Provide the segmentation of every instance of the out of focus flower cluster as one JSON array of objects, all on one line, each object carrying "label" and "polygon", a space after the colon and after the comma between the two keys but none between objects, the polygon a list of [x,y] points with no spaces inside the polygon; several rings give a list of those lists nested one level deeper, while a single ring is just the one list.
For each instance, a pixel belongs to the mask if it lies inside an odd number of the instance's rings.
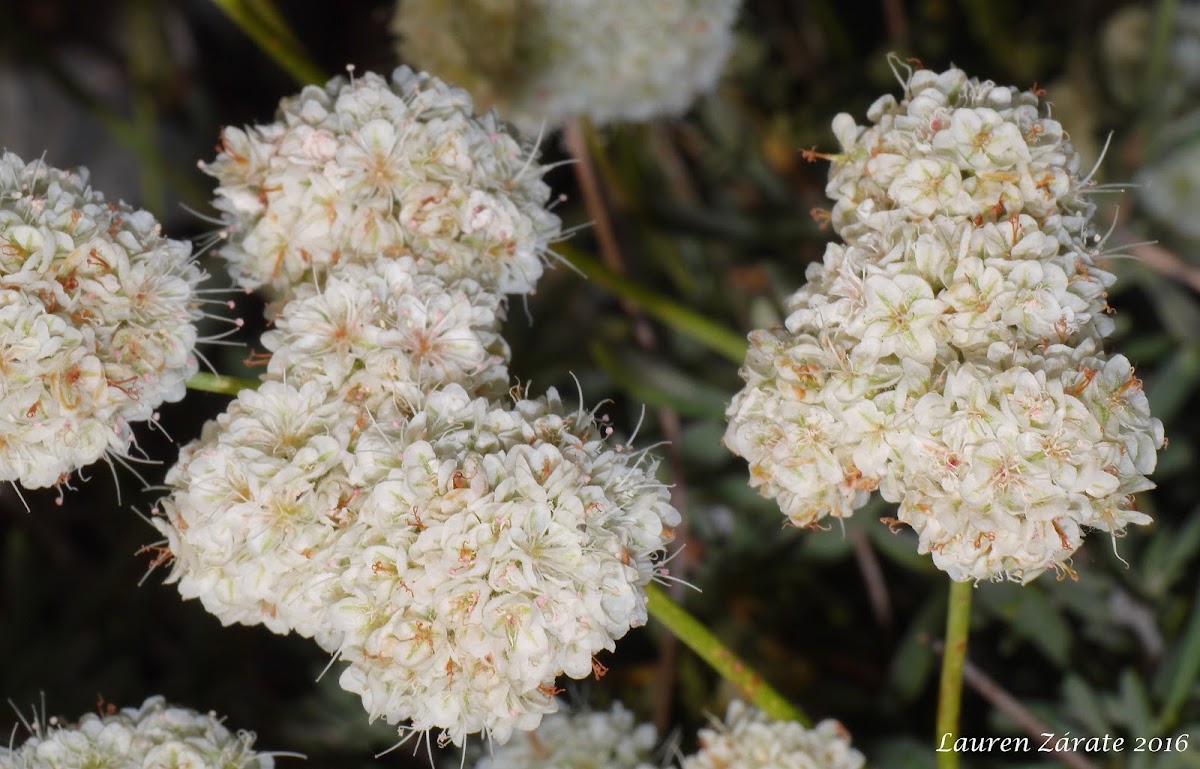
[{"label": "out of focus flower cluster", "polygon": [[[865,763],[863,755],[851,747],[848,732],[836,721],[826,720],[809,729],[796,722],[776,721],[737,700],[729,706],[726,718],[699,732],[699,751],[682,758],[680,769],[861,769]],[[555,714],[546,718],[538,729],[494,751],[476,763],[475,769],[550,769],[567,766],[583,769],[652,769],[663,764],[653,758],[656,735],[653,725],[636,722],[632,714],[618,703],[607,711],[585,711]]]},{"label": "out of focus flower cluster", "polygon": [[1113,329],[1104,293],[1114,278],[1093,262],[1099,242],[1078,161],[1058,122],[1042,115],[1037,95],[972,79],[954,69],[906,73],[903,101],[886,95],[870,107],[867,127],[842,114],[832,124],[843,151],[833,157],[827,192],[835,201],[830,219],[842,242],[829,244],[822,262],[809,266],[806,285],[790,298],[786,329],[754,331],[743,372],[747,385],[730,406],[726,445],[750,462],[751,481],[799,527],[852,514],[878,488],[920,536],[920,548],[956,580],[1006,578],[1027,580],[1065,561],[1079,546],[1087,526],[1120,535],[1128,524],[1149,522],[1135,507],[1134,494],[1147,488],[1164,435],[1126,358],[1104,355],[1101,344]]},{"label": "out of focus flower cluster", "polygon": [[60,171],[41,161],[26,163],[10,152],[0,157],[0,481],[15,481],[31,488],[51,486],[107,454],[128,456],[134,440],[130,423],[151,419],[160,403],[182,399],[186,381],[198,368],[194,354],[200,310],[195,288],[202,278],[187,243],[165,239],[152,214],[108,201],[88,184],[87,170]]},{"label": "out of focus flower cluster", "polygon": [[[479,731],[503,743],[515,729],[530,729],[555,708],[556,676],[584,677],[603,667],[593,657],[646,619],[645,584],[678,519],[651,457],[605,441],[611,430],[586,410],[565,408],[554,391],[539,399],[509,392],[509,349],[499,333],[506,291],[531,291],[558,220],[543,208],[549,196],[531,147],[517,144],[490,118],[475,118],[465,93],[401,68],[390,85],[371,74],[285,100],[278,123],[244,132],[226,129],[226,150],[212,167],[221,179],[220,200],[234,215],[230,254],[251,286],[269,282],[286,299],[263,343],[273,354],[262,387],[242,394],[186,448],[166,479],[172,490],[155,519],[175,564],[170,579],[225,623],[264,624],[275,632],[306,635],[347,664],[340,683],[360,695],[369,714],[413,730],[435,730],[454,744]],[[287,248],[254,233],[287,232]],[[341,207],[333,210],[311,193],[319,188]],[[356,242],[367,229],[388,241]]]},{"label": "out of focus flower cluster", "polygon": [[76,724],[64,725],[53,719],[46,723],[33,724],[34,734],[18,747],[0,746],[0,769],[59,769],[63,767],[106,767],[113,769],[273,769],[273,754],[254,752],[254,734],[245,731],[231,732],[214,713],[202,714],[189,709],[167,705],[161,696],[148,698],[139,708],[126,708],[107,715],[85,714]]},{"label": "out of focus flower cluster", "polygon": [[402,59],[467,88],[481,107],[494,107],[525,134],[536,134],[544,126],[554,130],[572,117],[587,117],[598,125],[681,114],[698,95],[713,88],[730,49],[739,0],[419,0],[404,0],[398,4],[392,27],[397,34]]}]

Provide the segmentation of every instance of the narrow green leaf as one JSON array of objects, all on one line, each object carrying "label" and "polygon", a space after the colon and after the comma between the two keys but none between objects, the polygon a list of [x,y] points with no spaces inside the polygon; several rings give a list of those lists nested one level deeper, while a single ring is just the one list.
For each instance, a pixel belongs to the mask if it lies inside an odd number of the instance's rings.
[{"label": "narrow green leaf", "polygon": [[1161,598],[1183,574],[1190,561],[1200,550],[1200,508],[1195,508],[1182,527],[1178,529],[1164,527],[1154,538],[1139,561],[1139,565],[1143,572],[1142,579],[1145,591],[1150,598]]},{"label": "narrow green leaf", "polygon": [[615,274],[588,256],[566,243],[559,243],[554,247],[558,254],[588,278],[617,296],[633,304],[665,325],[721,354],[730,360],[740,365],[746,355],[747,343],[744,337],[667,298],[661,296],[620,275]]},{"label": "narrow green leaf", "polygon": [[1197,676],[1200,671],[1200,587],[1198,587],[1193,605],[1190,621],[1183,635],[1175,645],[1175,652],[1167,663],[1170,667],[1169,679],[1171,683],[1161,710],[1158,716],[1156,734],[1165,734],[1176,722],[1179,717],[1181,709],[1193,693],[1196,685]]},{"label": "narrow green leaf", "polygon": [[1029,643],[1038,649],[1059,668],[1066,668],[1068,663],[1071,634],[1069,626],[1058,608],[1046,596],[1042,589],[1036,584],[1022,586],[1012,583],[989,583],[979,587],[979,602],[981,607],[1005,621],[1013,635]]},{"label": "narrow green leaf", "polygon": [[1197,383],[1200,379],[1200,346],[1192,344],[1178,349],[1156,373],[1152,380],[1146,385],[1146,392],[1153,414],[1165,422],[1170,422],[1180,411],[1197,389]]},{"label": "narrow green leaf", "polygon": [[1113,725],[1100,705],[1101,699],[1088,683],[1078,674],[1068,673],[1063,686],[1063,697],[1069,713],[1072,718],[1087,729],[1090,734],[1097,735],[1110,734],[1114,732]]},{"label": "narrow green leaf", "polygon": [[927,599],[906,629],[889,666],[887,676],[891,690],[895,691],[901,701],[907,703],[913,702],[924,690],[928,683],[936,662],[936,657],[930,645],[930,639],[939,636],[946,609],[946,594],[939,591]]},{"label": "narrow green leaf", "polygon": [[1132,669],[1126,669],[1121,673],[1120,684],[1120,702],[1130,733],[1134,735],[1150,737],[1158,735],[1148,693],[1145,686],[1137,672]]},{"label": "narrow green leaf", "polygon": [[199,372],[191,377],[186,383],[188,389],[235,396],[244,389],[255,390],[261,385],[261,381],[212,374],[205,372]]},{"label": "narrow green leaf", "polygon": [[637,400],[656,407],[675,409],[680,415],[722,420],[727,403],[727,395],[724,391],[702,382],[660,361],[632,351],[615,352],[599,341],[589,343],[589,350],[594,361],[622,390]]},{"label": "narrow green leaf", "polygon": [[212,0],[260,49],[302,85],[324,83],[327,77],[323,70],[309,59],[307,54],[299,45],[297,37],[284,24],[283,18],[267,0]]},{"label": "narrow green leaf", "polygon": [[1157,273],[1153,272],[1147,267],[1142,267],[1136,274],[1139,282],[1154,298],[1153,304],[1164,327],[1176,340],[1191,345],[1200,335],[1200,310],[1192,296],[1182,285]]}]

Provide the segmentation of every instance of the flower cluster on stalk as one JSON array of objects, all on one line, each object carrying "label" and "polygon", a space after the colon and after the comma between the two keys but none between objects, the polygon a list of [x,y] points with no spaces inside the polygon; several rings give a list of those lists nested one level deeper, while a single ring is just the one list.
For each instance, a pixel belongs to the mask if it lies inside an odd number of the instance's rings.
[{"label": "flower cluster on stalk", "polygon": [[59,769],[63,767],[109,767],[119,769],[273,769],[273,754],[256,752],[253,748],[255,734],[245,731],[231,732],[214,713],[202,714],[190,709],[168,705],[160,695],[148,699],[138,708],[127,708],[104,715],[87,713],[75,724],[60,724],[57,719],[31,724],[34,732],[20,747],[0,746],[0,769]]},{"label": "flower cluster on stalk", "polygon": [[682,760],[681,769],[837,769],[861,769],[865,764],[865,757],[850,745],[849,733],[838,721],[827,719],[808,729],[795,721],[777,721],[739,701],[730,703],[725,720],[699,732],[700,750]]},{"label": "flower cluster on stalk", "polygon": [[545,718],[536,730],[491,751],[475,763],[474,769],[556,769],[569,766],[578,769],[657,769],[660,764],[653,759],[658,733],[653,725],[638,722],[633,714],[618,702],[607,710],[586,710],[556,713]]},{"label": "flower cluster on stalk", "polygon": [[266,287],[284,301],[295,287],[320,277],[334,265],[350,262],[374,262],[379,256],[415,258],[420,269],[450,281],[468,276],[504,294],[531,292],[542,272],[547,245],[559,233],[559,219],[544,207],[549,194],[533,149],[513,139],[493,115],[474,116],[467,92],[402,66],[388,80],[373,73],[331,80],[325,87],[308,86],[295,96],[281,101],[274,123],[243,128],[225,127],[217,159],[200,167],[218,180],[215,205],[225,215],[229,236],[220,251],[238,282],[248,288]]},{"label": "flower cluster on stalk", "polygon": [[638,122],[686,111],[697,96],[713,89],[732,45],[732,30],[741,0],[507,0],[405,0],[399,3],[392,23],[402,58],[447,80],[464,85],[481,106],[494,106],[527,136],[558,127],[571,118],[583,116],[600,125],[617,122]]},{"label": "flower cluster on stalk", "polygon": [[[777,721],[741,701],[731,702],[725,720],[714,720],[710,727],[699,730],[697,752],[680,758],[680,769],[862,769],[866,758],[851,746],[849,735],[839,721],[825,720],[810,729],[794,721]],[[657,732],[652,724],[640,723],[618,702],[608,710],[553,714],[522,739],[494,749],[475,764],[475,769],[549,769],[568,766],[583,769],[651,769],[665,764],[654,759]]]},{"label": "flower cluster on stalk", "polygon": [[[538,399],[509,389],[509,349],[499,333],[506,291],[531,291],[547,241],[557,234],[557,218],[542,208],[550,197],[532,147],[515,142],[494,119],[473,117],[465,92],[401,68],[392,84],[370,74],[285,99],[278,123],[244,132],[226,128],[225,151],[212,167],[222,180],[217,199],[232,213],[230,252],[251,285],[272,283],[284,299],[263,344],[273,353],[261,388],[244,392],[181,453],[154,521],[174,562],[169,580],[225,623],[247,623],[310,637],[345,665],[340,684],[361,697],[368,713],[412,732],[431,730],[455,744],[480,731],[501,743],[556,709],[557,676],[581,678],[604,669],[594,656],[646,619],[645,585],[679,518],[649,456],[606,441],[611,430],[587,410],[566,408],[553,390]],[[344,170],[362,159],[363,142],[386,150],[387,183],[368,190]],[[327,210],[312,194],[326,183],[352,191],[348,210]],[[406,195],[436,217],[412,224]],[[396,240],[355,245],[364,228]],[[287,245],[256,235],[259,231],[287,233]],[[318,162],[302,153],[330,139]]]},{"label": "flower cluster on stalk", "polygon": [[11,152],[0,155],[0,481],[14,481],[32,489],[63,483],[69,474],[109,454],[119,458],[134,450],[131,423],[153,419],[158,405],[182,399],[186,381],[196,370],[197,322],[202,314],[195,286],[205,277],[192,260],[190,244],[165,238],[151,213],[108,201],[90,186],[86,169],[65,172],[38,161],[27,163]]},{"label": "flower cluster on stalk", "polygon": [[751,482],[800,527],[851,515],[877,488],[921,538],[919,547],[956,580],[1006,578],[1025,581],[1065,562],[1080,545],[1087,527],[1121,535],[1128,524],[1150,521],[1136,510],[1134,494],[1147,490],[1164,434],[1127,359],[1101,349],[1114,328],[1104,296],[1114,277],[1094,263],[1102,237],[1096,232],[1086,176],[1059,123],[1044,114],[1037,94],[973,79],[953,70],[905,72],[903,100],[885,95],[869,108],[867,127],[842,113],[832,123],[842,151],[833,156],[827,193],[835,201],[830,220],[841,242],[829,243],[821,262],[809,265],[806,284],[790,298],[786,328],[753,332],[742,374],[747,384],[730,405],[726,444],[750,463]]}]

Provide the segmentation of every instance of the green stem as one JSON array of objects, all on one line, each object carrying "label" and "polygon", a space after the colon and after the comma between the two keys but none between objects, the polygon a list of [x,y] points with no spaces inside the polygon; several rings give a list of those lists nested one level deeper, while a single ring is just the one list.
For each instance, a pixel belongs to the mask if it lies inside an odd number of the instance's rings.
[{"label": "green stem", "polygon": [[294,35],[283,22],[283,18],[268,0],[212,0],[259,48],[301,84],[320,84],[326,81],[327,77],[323,70],[309,59]]},{"label": "green stem", "polygon": [[685,307],[640,286],[627,278],[616,274],[580,251],[563,242],[554,246],[558,254],[591,280],[668,326],[719,353],[737,364],[741,364],[746,356],[747,342],[743,337]]},{"label": "green stem", "polygon": [[790,703],[724,645],[716,636],[684,609],[672,601],[657,585],[651,584],[646,587],[650,615],[667,627],[672,633],[716,670],[720,675],[738,688],[752,704],[773,719],[796,721],[806,726],[811,726],[811,720],[801,711]]},{"label": "green stem", "polygon": [[[971,605],[974,586],[970,581],[961,582],[951,581],[937,713],[937,723],[935,746],[951,746],[959,735],[959,725],[964,668],[968,644]],[[957,752],[951,750],[937,753],[937,769],[957,769],[958,761]]]},{"label": "green stem", "polygon": [[243,390],[255,390],[261,385],[261,381],[242,378],[211,374],[206,372],[201,372],[192,376],[186,383],[188,389],[228,395],[236,397]]}]

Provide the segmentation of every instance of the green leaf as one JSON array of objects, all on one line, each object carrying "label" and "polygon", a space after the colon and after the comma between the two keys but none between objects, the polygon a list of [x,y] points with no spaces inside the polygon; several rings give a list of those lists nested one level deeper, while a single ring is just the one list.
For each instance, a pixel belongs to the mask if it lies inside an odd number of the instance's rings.
[{"label": "green leaf", "polygon": [[1156,373],[1146,387],[1146,392],[1153,414],[1165,422],[1170,422],[1180,411],[1197,389],[1197,383],[1200,379],[1200,346],[1193,344],[1178,349]]},{"label": "green leaf", "polygon": [[1175,650],[1166,664],[1169,671],[1167,678],[1171,683],[1157,721],[1156,734],[1163,734],[1174,725],[1179,716],[1182,707],[1194,693],[1197,675],[1200,671],[1200,587],[1198,587],[1189,623],[1182,637],[1175,646]]},{"label": "green leaf", "polygon": [[1014,635],[1036,647],[1058,667],[1064,668],[1068,665],[1071,636],[1070,627],[1057,607],[1046,596],[1042,589],[1036,584],[1023,586],[1012,583],[990,583],[979,587],[979,605],[1004,620]]},{"label": "green leaf", "polygon": [[1170,334],[1176,339],[1194,346],[1194,340],[1200,337],[1200,309],[1188,291],[1175,282],[1146,268],[1138,273],[1139,281],[1154,298],[1152,304],[1158,312],[1160,321]]},{"label": "green leaf", "polygon": [[739,366],[746,356],[747,343],[744,337],[670,299],[663,297],[625,277],[614,273],[587,255],[567,243],[556,243],[555,250],[558,254],[596,284],[608,290],[620,298],[635,305],[665,325],[721,354]]},{"label": "green leaf", "polygon": [[1148,693],[1144,684],[1136,671],[1127,668],[1122,672],[1120,680],[1120,710],[1132,735],[1150,737],[1158,734]]},{"label": "green leaf", "polygon": [[266,55],[302,84],[322,84],[327,78],[319,66],[312,61],[299,43],[297,37],[285,25],[282,15],[266,0],[212,0]]},{"label": "green leaf", "polygon": [[1143,571],[1143,587],[1150,598],[1160,598],[1170,589],[1181,576],[1191,560],[1200,550],[1200,508],[1195,508],[1181,529],[1162,528],[1153,539],[1139,562],[1140,567]]},{"label": "green leaf", "polygon": [[1069,673],[1063,685],[1063,697],[1069,713],[1072,718],[1094,735],[1111,734],[1114,730],[1113,726],[1101,706],[1101,698],[1082,677],[1074,673]]},{"label": "green leaf", "polygon": [[599,341],[589,343],[589,350],[594,361],[624,391],[635,399],[659,408],[670,408],[685,416],[708,418],[716,420],[723,419],[727,401],[727,393],[703,382],[647,355],[630,351],[615,352]]},{"label": "green leaf", "polygon": [[904,632],[888,670],[888,679],[890,686],[897,694],[900,700],[907,703],[915,700],[925,688],[935,667],[937,659],[930,646],[930,639],[940,636],[946,610],[946,594],[941,590],[927,599]]}]

